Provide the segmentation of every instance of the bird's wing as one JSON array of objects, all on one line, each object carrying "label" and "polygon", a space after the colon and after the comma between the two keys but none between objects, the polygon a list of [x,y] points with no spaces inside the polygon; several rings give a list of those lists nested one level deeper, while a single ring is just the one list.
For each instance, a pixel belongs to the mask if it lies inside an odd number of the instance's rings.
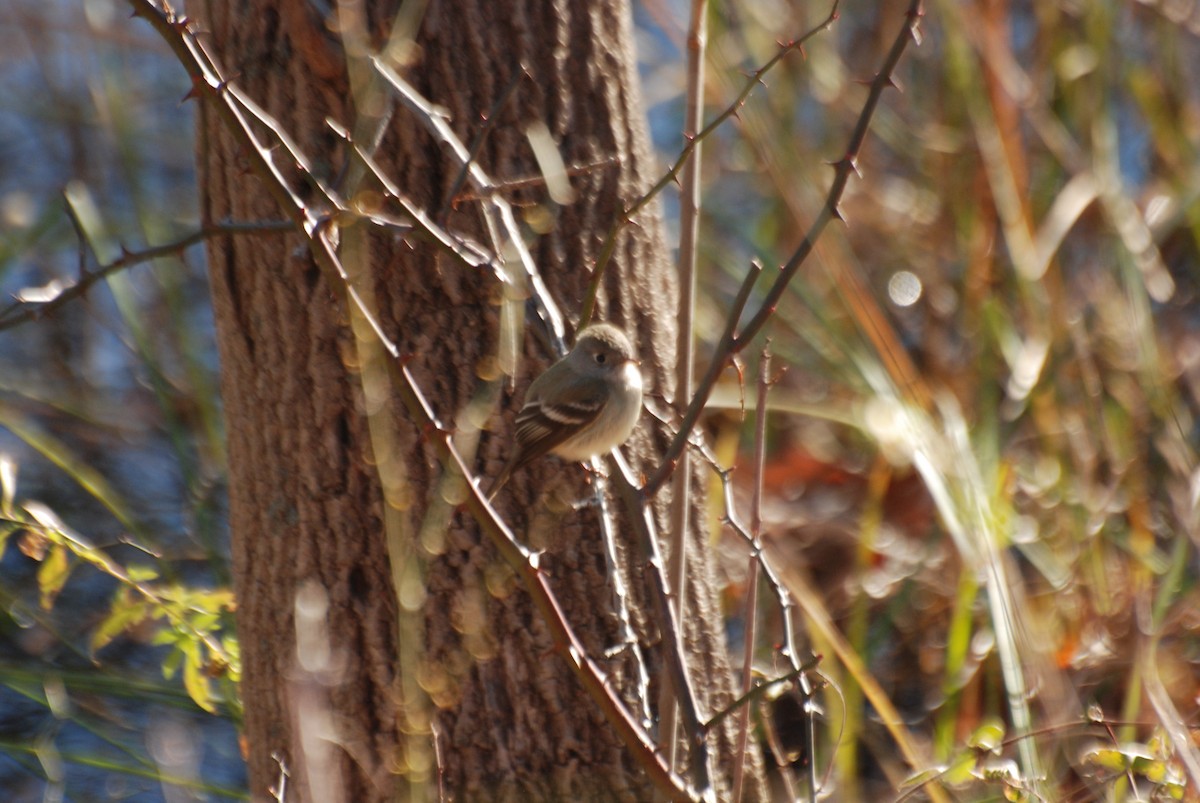
[{"label": "bird's wing", "polygon": [[569,390],[551,402],[537,395],[527,401],[516,417],[516,439],[521,448],[521,465],[525,464],[551,451],[570,437],[594,422],[602,410],[606,399],[604,382],[601,378],[580,380]]}]

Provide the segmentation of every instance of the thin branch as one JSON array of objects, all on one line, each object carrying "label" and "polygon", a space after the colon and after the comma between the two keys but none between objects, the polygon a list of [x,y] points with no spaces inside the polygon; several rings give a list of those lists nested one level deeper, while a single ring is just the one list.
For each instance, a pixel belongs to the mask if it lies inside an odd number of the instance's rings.
[{"label": "thin branch", "polygon": [[722,721],[733,713],[740,710],[746,711],[746,705],[761,696],[774,687],[798,678],[804,673],[816,668],[822,659],[821,655],[815,655],[812,659],[781,676],[753,686],[733,701],[726,707],[715,713],[702,727],[707,731],[711,731]]},{"label": "thin branch", "polygon": [[[761,505],[765,459],[765,444],[767,409],[767,395],[770,383],[770,344],[769,339],[763,350],[760,363],[756,409],[754,467],[754,491],[752,507],[751,528],[753,547],[748,558],[747,569],[746,597],[743,615],[743,642],[742,695],[746,695],[751,691],[753,679],[753,664],[758,608],[757,602],[760,555],[761,517]],[[745,759],[749,733],[749,707],[741,711],[738,723],[738,747],[735,756],[733,787],[734,803],[741,802]]]},{"label": "thin branch", "polygon": [[73,213],[69,215],[80,239],[80,278],[73,284],[67,286],[52,298],[42,301],[19,300],[0,311],[0,331],[13,328],[27,322],[47,317],[68,303],[84,295],[96,284],[124,270],[165,257],[180,256],[189,248],[212,237],[234,234],[278,234],[293,231],[296,227],[289,221],[274,221],[258,223],[226,222],[204,227],[171,242],[137,251],[123,249],[120,257],[92,271],[85,271],[86,236]]},{"label": "thin branch", "polygon": [[[679,266],[681,293],[677,330],[677,353],[675,399],[677,410],[681,410],[693,392],[695,355],[694,318],[697,292],[696,259],[701,199],[700,191],[701,143],[696,137],[703,121],[704,69],[707,39],[707,0],[692,0],[687,45],[687,103],[683,131],[684,138],[693,150],[692,157],[684,163],[681,186]],[[674,487],[670,502],[670,552],[669,587],[674,597],[675,616],[679,622],[684,620],[687,591],[687,545],[692,499],[689,451],[681,452],[679,469],[674,476]],[[660,742],[669,750],[674,766],[676,724],[674,690],[671,683],[662,686]]]},{"label": "thin branch", "polygon": [[630,519],[643,555],[650,565],[651,596],[656,608],[657,622],[661,630],[665,671],[676,692],[675,698],[691,753],[690,769],[695,786],[702,790],[711,790],[711,774],[708,767],[709,753],[704,729],[697,708],[697,698],[683,659],[682,632],[669,600],[671,594],[666,581],[665,566],[656,532],[655,513],[649,499],[638,488],[632,471],[617,449],[612,453],[618,469],[611,482],[632,514]]},{"label": "thin branch", "polygon": [[731,312],[729,326],[718,344],[707,372],[700,382],[680,426],[680,431],[667,449],[659,468],[645,485],[644,493],[649,496],[656,494],[673,471],[677,460],[684,448],[688,434],[697,422],[718,379],[731,359],[751,342],[773,314],[786,289],[813,250],[817,240],[829,222],[835,218],[842,219],[838,207],[851,172],[857,172],[856,162],[863,146],[870,122],[884,90],[894,86],[892,75],[910,41],[919,42],[918,26],[923,13],[921,0],[911,0],[904,24],[885,59],[882,69],[871,83],[869,93],[851,136],[844,156],[834,163],[834,178],[824,204],[800,245],[781,269],[767,293],[759,310],[742,329],[740,333],[734,334],[741,311]]},{"label": "thin branch", "polygon": [[375,69],[389,84],[403,105],[411,111],[451,152],[466,169],[468,181],[482,195],[488,198],[488,203],[484,205],[484,219],[492,238],[495,252],[501,258],[511,255],[516,256],[529,282],[531,296],[560,356],[566,352],[563,318],[545,284],[523,238],[510,204],[500,196],[494,193],[495,183],[472,158],[470,153],[449,125],[443,112],[432,104],[379,57],[371,57]]},{"label": "thin branch", "polygon": [[687,141],[676,160],[661,178],[614,222],[602,246],[581,309],[580,326],[586,326],[594,314],[595,303],[604,273],[614,253],[618,235],[654,198],[668,186],[676,182],[681,171],[699,145],[727,120],[737,115],[754,89],[760,84],[767,73],[793,51],[801,50],[809,40],[830,27],[839,17],[839,0],[834,0],[828,16],[816,26],[795,40],[782,44],[778,52],[768,61],[751,75],[741,91],[731,104],[698,133]]},{"label": "thin branch", "polygon": [[530,77],[528,66],[522,63],[512,79],[499,96],[484,119],[484,124],[477,133],[465,159],[462,163],[459,172],[446,195],[438,212],[431,217],[443,225],[455,203],[459,193],[467,180],[470,166],[475,163],[488,135],[493,129],[501,111],[507,104],[524,78]]},{"label": "thin branch", "polygon": [[[510,193],[531,187],[544,186],[546,182],[546,177],[540,175],[498,180],[488,189],[482,192],[460,192],[455,199],[459,202],[478,201],[499,193]],[[622,164],[622,159],[616,155],[580,164],[569,165],[565,167],[564,174],[568,177],[572,177],[608,167],[616,166]]]},{"label": "thin branch", "polygon": [[[500,281],[507,281],[505,274],[499,270],[492,255],[481,246],[468,238],[444,229],[417,205],[406,197],[397,184],[386,175],[368,151],[357,143],[348,129],[335,121],[327,119],[326,124],[346,142],[365,168],[383,188],[388,197],[397,204],[411,221],[415,231],[422,233],[425,240],[434,243],[469,267],[477,268],[489,264]],[[375,215],[363,214],[364,219],[378,223]]]}]

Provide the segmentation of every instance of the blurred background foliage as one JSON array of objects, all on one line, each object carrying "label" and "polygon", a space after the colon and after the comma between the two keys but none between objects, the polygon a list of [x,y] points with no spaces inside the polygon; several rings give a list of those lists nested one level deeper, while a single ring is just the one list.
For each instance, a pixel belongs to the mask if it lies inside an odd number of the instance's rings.
[{"label": "blurred background foliage", "polygon": [[[817,774],[837,800],[924,799],[935,776],[959,799],[1176,799],[1200,796],[1200,756],[1195,747],[1200,648],[1197,590],[1197,394],[1200,389],[1200,317],[1196,313],[1200,224],[1200,7],[1181,1],[1103,3],[934,0],[927,5],[921,46],[909,49],[875,119],[840,212],[769,328],[775,367],[787,367],[772,390],[762,530],[768,557],[804,578],[803,638],[822,661]],[[193,121],[186,78],[154,35],[115,0],[9,2],[0,42],[7,91],[0,100],[0,707],[0,786],[11,799],[187,800],[246,796],[237,740],[237,652],[232,625],[218,372],[201,245],[112,274],[81,297],[21,325],[14,320],[128,250],[173,242],[197,230]],[[905,3],[853,0],[831,28],[769,74],[736,117],[705,142],[698,337],[717,331],[750,259],[778,266],[795,248],[820,206],[877,67],[903,21]],[[730,103],[754,69],[829,14],[827,4],[758,0],[712,6],[706,98],[711,117]],[[647,111],[664,166],[681,148],[685,4],[648,0],[635,5]],[[731,370],[706,423],[745,519],[751,477],[752,396]],[[714,484],[713,535],[721,539],[732,652],[742,651],[746,548],[728,534]],[[777,617],[763,588],[756,662],[765,675],[779,675]],[[930,772],[911,778],[893,743],[900,726],[929,760]],[[882,692],[903,720],[891,723],[868,698]],[[758,735],[788,745],[786,716]],[[744,353],[746,382],[754,378],[757,345]]]}]

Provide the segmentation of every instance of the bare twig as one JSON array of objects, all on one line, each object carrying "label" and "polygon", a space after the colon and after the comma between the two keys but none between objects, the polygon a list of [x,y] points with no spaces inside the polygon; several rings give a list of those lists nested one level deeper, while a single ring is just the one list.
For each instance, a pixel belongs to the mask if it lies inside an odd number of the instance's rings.
[{"label": "bare twig", "polygon": [[631,512],[631,521],[644,556],[651,566],[648,575],[652,581],[651,596],[656,607],[657,621],[662,633],[664,667],[676,692],[676,700],[691,753],[690,769],[695,786],[702,790],[711,790],[711,775],[708,767],[709,753],[704,730],[697,707],[697,699],[684,662],[680,625],[669,602],[669,591],[666,585],[665,567],[658,540],[653,509],[648,500],[638,489],[633,472],[618,451],[613,451],[614,461],[618,469],[613,479],[613,485]]},{"label": "bare twig", "polygon": [[483,208],[485,221],[492,239],[495,253],[502,258],[511,255],[516,257],[530,285],[530,293],[546,328],[560,355],[566,352],[563,317],[544,283],[525,242],[510,205],[497,193],[492,192],[496,183],[486,174],[448,124],[443,113],[422,96],[392,68],[376,56],[371,61],[377,71],[389,84],[403,105],[411,111],[451,152],[466,169],[468,182],[489,201]]},{"label": "bare twig", "polygon": [[[694,143],[691,158],[687,160],[682,171],[680,225],[679,270],[682,296],[679,301],[675,401],[677,411],[681,411],[693,392],[695,355],[693,324],[697,294],[696,249],[699,234],[701,143],[696,138],[703,120],[704,69],[707,39],[707,0],[693,0],[689,22],[686,100],[687,105],[683,129],[685,142]],[[689,451],[681,452],[679,469],[675,474],[671,505],[669,590],[674,596],[674,610],[677,621],[684,621],[687,590],[687,542],[692,499]],[[674,767],[676,724],[674,690],[668,682],[662,686],[660,742],[668,746]]]},{"label": "bare twig", "polygon": [[819,655],[783,675],[763,682],[753,686],[723,709],[717,712],[707,721],[703,725],[705,730],[710,731],[726,718],[735,712],[744,712],[748,710],[748,703],[763,695],[776,686],[795,680],[804,673],[816,668],[822,659]]},{"label": "bare twig", "polygon": [[[500,281],[506,281],[505,273],[499,270],[492,255],[481,246],[464,236],[444,229],[416,204],[407,198],[396,183],[387,176],[367,150],[363,148],[353,139],[350,131],[335,121],[327,119],[326,124],[350,146],[352,153],[359,158],[363,166],[383,188],[387,194],[403,211],[406,218],[410,219],[415,230],[423,235],[423,239],[432,242],[468,266],[477,268],[489,264]],[[378,215],[363,214],[364,219],[376,222]]]},{"label": "bare twig", "polygon": [[258,223],[224,222],[207,226],[168,243],[136,251],[123,250],[120,257],[90,272],[85,269],[87,242],[87,235],[80,227],[75,216],[70,214],[72,222],[80,239],[80,278],[53,297],[44,301],[31,301],[19,300],[0,311],[0,332],[28,322],[49,316],[68,303],[86,294],[95,284],[129,268],[165,257],[180,256],[189,248],[212,237],[234,234],[280,234],[294,230],[294,224],[288,221],[273,221]]},{"label": "bare twig", "polygon": [[595,302],[604,273],[614,253],[618,235],[654,198],[668,186],[676,182],[681,171],[691,158],[695,149],[726,121],[738,113],[753,90],[760,84],[767,73],[793,51],[802,50],[804,44],[818,34],[827,29],[837,20],[839,13],[839,0],[834,0],[828,16],[815,27],[796,39],[783,44],[775,55],[751,75],[741,91],[731,104],[698,133],[687,142],[674,163],[655,184],[614,222],[602,246],[581,309],[580,326],[586,326],[594,314]]},{"label": "bare twig", "polygon": [[911,0],[905,22],[885,60],[882,69],[871,83],[867,98],[851,136],[844,156],[834,163],[834,178],[821,211],[813,222],[800,245],[781,269],[767,293],[759,310],[738,333],[737,325],[741,310],[732,313],[725,333],[718,343],[707,373],[701,380],[681,423],[679,432],[666,451],[661,465],[646,484],[643,492],[649,496],[655,495],[673,471],[691,430],[696,424],[719,377],[731,359],[749,344],[773,314],[786,289],[812,251],[819,236],[831,220],[842,218],[837,208],[851,173],[857,171],[856,162],[863,146],[870,122],[884,90],[894,86],[892,75],[910,41],[919,41],[918,25],[923,14],[921,0]]},{"label": "bare twig", "polygon": [[[516,191],[547,184],[545,176],[536,175],[498,180],[489,188],[481,192],[470,192],[460,191],[456,198],[456,202],[478,201],[499,193],[512,193]],[[622,161],[617,155],[580,164],[565,165],[564,175],[568,177],[580,175],[601,169],[620,165]]]},{"label": "bare twig", "polygon": [[470,166],[475,163],[488,135],[494,128],[501,110],[506,106],[523,79],[529,77],[528,67],[522,63],[509,83],[498,97],[484,120],[484,124],[477,133],[465,159],[462,163],[459,172],[442,202],[442,206],[433,218],[443,225],[455,203],[461,190],[467,179]]},{"label": "bare twig", "polygon": [[643,652],[635,634],[629,602],[630,594],[620,570],[616,538],[619,532],[614,521],[614,514],[607,495],[603,493],[598,482],[596,495],[602,526],[602,531],[608,575],[614,602],[614,609],[619,625],[619,644],[614,648],[607,651],[610,656],[619,652],[627,654],[638,689],[635,704],[639,705],[644,727],[651,731],[654,724],[650,706],[650,678]]},{"label": "bare twig", "polygon": [[[756,410],[754,466],[754,493],[752,505],[751,532],[753,543],[747,566],[746,598],[743,613],[743,645],[742,696],[748,695],[751,690],[753,679],[753,657],[756,638],[758,583],[760,558],[761,506],[765,460],[765,442],[767,411],[767,395],[770,383],[770,344],[769,339],[763,350],[760,364]],[[738,746],[735,758],[733,787],[734,803],[741,803],[745,759],[749,733],[749,706],[740,710],[738,725]]]}]

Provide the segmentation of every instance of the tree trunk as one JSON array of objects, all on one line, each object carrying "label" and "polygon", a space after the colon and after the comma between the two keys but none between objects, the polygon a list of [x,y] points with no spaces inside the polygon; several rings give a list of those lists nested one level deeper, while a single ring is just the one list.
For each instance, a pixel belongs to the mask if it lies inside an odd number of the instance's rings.
[{"label": "tree trunk", "polygon": [[[249,767],[255,796],[279,782],[281,760],[291,773],[287,800],[392,800],[404,773],[427,773],[401,734],[422,725],[403,679],[414,670],[434,704],[442,781],[455,800],[647,800],[647,780],[552,646],[537,612],[467,514],[442,502],[441,470],[433,448],[398,405],[387,409],[387,456],[367,417],[375,411],[358,373],[364,359],[341,298],[297,239],[227,238],[212,242],[209,253],[229,445],[231,513]],[[553,296],[569,318],[576,315],[604,234],[655,177],[638,89],[629,10],[621,0],[554,2],[431,2],[417,29],[413,63],[401,70],[427,97],[446,108],[453,129],[468,144],[488,126],[478,162],[498,181],[539,175],[524,131],[535,121],[548,126],[568,166],[608,162],[572,177],[576,202],[553,209],[542,186],[517,191],[513,200],[537,205],[540,235],[526,238]],[[500,387],[490,366],[497,351],[498,285],[490,273],[466,268],[424,245],[355,228],[345,233],[385,331],[411,358],[408,365],[443,423],[461,422],[468,403]],[[387,108],[355,109],[342,41],[313,4],[291,0],[213,1],[206,40],[236,84],[276,119],[330,182],[336,182],[349,155],[325,123],[327,117],[349,126]],[[585,470],[548,458],[520,473],[505,492],[508,522],[529,546],[546,549],[543,563],[573,628],[596,658],[617,642],[617,631],[595,510],[561,503],[585,495]],[[600,297],[600,317],[625,325],[638,341],[645,373],[655,391],[671,396],[677,292],[657,205],[622,233]],[[376,152],[385,172],[426,210],[450,209],[447,225],[483,241],[477,202],[446,197],[460,169],[409,113],[397,109]],[[201,117],[199,161],[205,219],[273,220],[281,215],[214,114]],[[729,701],[729,672],[705,537],[690,533],[689,615],[684,635],[703,713]],[[423,644],[415,645],[399,623],[395,578],[410,568],[389,565],[388,531],[423,556]],[[495,476],[509,447],[518,393],[502,393],[474,461],[478,474]],[[634,465],[654,466],[667,436],[645,417],[626,451]],[[395,8],[365,7],[372,50],[386,43]],[[531,333],[518,388],[555,356]],[[657,686],[658,636],[651,613],[634,612]],[[379,467],[386,462],[400,477],[385,506]],[[498,112],[493,107],[523,64],[529,72]],[[640,570],[628,570],[636,604],[648,612]],[[397,656],[406,651],[420,659],[402,673]],[[625,543],[633,566],[646,564],[635,545]],[[612,665],[623,691],[634,688]]]}]

